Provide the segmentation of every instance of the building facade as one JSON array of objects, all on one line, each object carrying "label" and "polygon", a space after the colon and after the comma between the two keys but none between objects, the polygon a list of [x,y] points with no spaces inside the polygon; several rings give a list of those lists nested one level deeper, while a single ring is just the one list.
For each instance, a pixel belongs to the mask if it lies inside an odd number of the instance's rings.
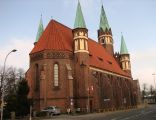
[{"label": "building facade", "polygon": [[138,97],[135,91],[137,91],[132,77],[131,72],[130,54],[128,52],[123,36],[121,38],[121,48],[120,53],[114,53],[114,49],[113,44],[114,42],[111,29],[108,22],[103,6],[101,7],[100,23],[99,28],[97,32],[98,36],[98,42],[95,41],[88,37],[88,30],[86,26],[81,7],[80,3],[78,2],[75,21],[74,28],[72,29],[54,20],[50,21],[45,30],[44,30],[41,18],[36,39],[34,47],[30,53],[30,67],[26,74],[26,78],[30,87],[29,98],[33,99],[34,103],[33,108],[36,110],[40,110],[48,106],[53,106],[53,105],[61,107],[62,111],[66,111],[69,107],[73,111],[77,109],[85,112],[101,110],[111,110],[128,108],[136,106]]}]

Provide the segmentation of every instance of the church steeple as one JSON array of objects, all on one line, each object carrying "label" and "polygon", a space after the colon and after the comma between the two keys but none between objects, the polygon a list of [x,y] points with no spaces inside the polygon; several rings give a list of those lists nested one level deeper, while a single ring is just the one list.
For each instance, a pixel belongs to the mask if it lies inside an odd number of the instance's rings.
[{"label": "church steeple", "polygon": [[122,70],[123,70],[129,73],[130,75],[131,73],[131,69],[130,56],[128,52],[128,51],[124,38],[122,34],[121,38],[121,42],[120,55],[120,62]]},{"label": "church steeple", "polygon": [[74,29],[77,28],[86,28],[86,26],[85,22],[81,8],[81,6],[79,0],[78,0],[78,4],[77,8],[75,21],[74,25]]},{"label": "church steeple", "polygon": [[123,36],[122,34],[121,39],[121,45],[120,52],[121,56],[123,54],[128,54],[128,50]]},{"label": "church steeple", "polygon": [[103,44],[103,46],[109,54],[114,55],[113,41],[112,32],[110,27],[108,23],[108,22],[104,9],[103,5],[102,4],[101,10],[100,21],[98,33],[98,41],[102,46]]},{"label": "church steeple", "polygon": [[39,24],[38,29],[38,31],[36,37],[36,41],[35,39],[34,45],[37,43],[42,34],[44,30],[42,18],[42,14],[40,20]]},{"label": "church steeple", "polygon": [[73,31],[74,47],[74,53],[87,53],[87,54],[89,53],[88,48],[88,30],[87,30],[85,22],[81,8],[81,6],[79,0],[78,1],[78,2],[76,14],[74,27]]},{"label": "church steeple", "polygon": [[99,29],[102,29],[104,32],[107,28],[108,31],[110,27],[109,26],[107,18],[104,10],[103,5],[102,5],[101,9],[100,22]]},{"label": "church steeple", "polygon": [[[75,89],[77,89],[79,88],[79,90],[76,90],[75,93],[77,95],[85,99],[76,99],[75,101],[77,102],[77,106],[81,106],[81,108],[85,108],[88,104],[87,105],[88,101],[87,98],[84,97],[87,96],[87,92],[86,89],[88,88],[89,84],[89,79],[87,75],[89,74],[88,70],[89,66],[89,58],[88,41],[88,31],[86,27],[85,22],[81,8],[80,2],[78,0],[78,3],[77,8],[75,21],[74,28],[72,31],[73,35],[74,49],[74,58],[75,62],[74,66],[75,70],[75,79],[76,77],[75,81],[79,87],[76,86],[75,85]],[[83,76],[83,80],[81,77],[79,76]],[[85,92],[82,92],[83,90]],[[81,89],[82,91],[80,91]]]}]

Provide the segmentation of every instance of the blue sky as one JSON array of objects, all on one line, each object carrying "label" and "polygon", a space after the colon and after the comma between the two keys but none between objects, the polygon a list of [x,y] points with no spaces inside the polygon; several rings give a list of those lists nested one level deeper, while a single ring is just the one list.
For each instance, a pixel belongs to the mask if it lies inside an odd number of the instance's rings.
[{"label": "blue sky", "polygon": [[[12,66],[24,68],[26,71],[29,66],[29,53],[33,47],[33,43],[35,40],[38,26],[41,14],[42,16],[44,27],[46,27],[51,18],[52,18],[60,22],[69,27],[73,28],[77,4],[77,0],[0,0],[0,46],[0,65],[2,66],[4,60],[4,56],[10,51],[15,48],[19,51],[11,54],[8,59],[7,65]],[[104,7],[108,20],[109,24],[112,29],[114,41],[115,51],[120,51],[120,46],[121,32],[123,33],[130,55],[131,53],[132,71],[134,79],[139,79],[141,84],[145,82],[146,83],[153,84],[153,78],[152,73],[156,73],[156,21],[156,0],[103,0]],[[100,13],[101,7],[101,0],[80,0],[86,23],[89,33],[90,38],[97,40],[97,30],[99,26]]]}]

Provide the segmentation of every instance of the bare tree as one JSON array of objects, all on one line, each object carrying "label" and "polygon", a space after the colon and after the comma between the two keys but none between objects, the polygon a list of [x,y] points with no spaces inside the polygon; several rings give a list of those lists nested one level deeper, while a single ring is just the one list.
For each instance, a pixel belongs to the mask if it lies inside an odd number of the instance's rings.
[{"label": "bare tree", "polygon": [[[4,80],[4,89],[5,91],[4,92],[5,96],[11,92],[12,92],[16,91],[16,87],[17,83],[23,79],[25,74],[24,70],[22,68],[16,69],[18,68],[10,67],[6,68],[4,76],[3,73],[3,69],[4,68],[0,67],[0,79],[1,81],[2,77],[6,78]],[[0,86],[1,88],[1,84]]]},{"label": "bare tree", "polygon": [[25,75],[25,71],[21,68],[20,67],[17,71],[18,73],[17,74],[18,80],[20,80],[21,81],[23,77],[24,79]]}]

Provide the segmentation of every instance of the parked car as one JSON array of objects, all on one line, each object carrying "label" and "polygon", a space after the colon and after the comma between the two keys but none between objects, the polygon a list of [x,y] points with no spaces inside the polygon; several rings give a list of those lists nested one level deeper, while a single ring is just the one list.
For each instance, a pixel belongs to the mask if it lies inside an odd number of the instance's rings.
[{"label": "parked car", "polygon": [[48,106],[50,107],[46,107],[46,108],[42,110],[42,112],[46,112],[50,114],[51,115],[60,115],[61,113],[61,111],[59,107],[55,106]]}]

